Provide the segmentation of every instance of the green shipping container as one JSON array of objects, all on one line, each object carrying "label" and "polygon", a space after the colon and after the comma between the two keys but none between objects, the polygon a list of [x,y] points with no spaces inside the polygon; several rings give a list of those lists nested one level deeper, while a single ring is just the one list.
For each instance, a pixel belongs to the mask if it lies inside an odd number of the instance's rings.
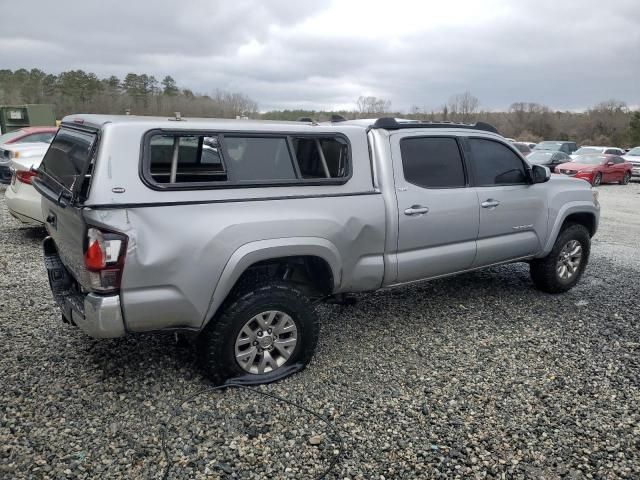
[{"label": "green shipping container", "polygon": [[17,106],[0,106],[0,125],[1,133],[5,133],[29,126],[56,126],[56,120],[54,110],[54,106],[49,104],[28,104]]}]

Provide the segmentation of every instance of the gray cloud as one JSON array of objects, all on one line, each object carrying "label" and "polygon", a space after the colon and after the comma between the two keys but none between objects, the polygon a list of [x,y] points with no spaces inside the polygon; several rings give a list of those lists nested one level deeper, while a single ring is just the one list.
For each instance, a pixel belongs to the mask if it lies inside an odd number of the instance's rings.
[{"label": "gray cloud", "polygon": [[332,108],[352,104],[361,93],[390,98],[395,108],[407,110],[411,105],[437,109],[451,94],[468,90],[480,98],[483,109],[506,109],[514,101],[537,101],[559,109],[583,108],[613,97],[640,106],[640,5],[637,0],[553,2],[529,0],[517,2],[502,1],[435,4],[431,2],[364,2],[359,7],[353,3],[243,0],[225,1],[125,1],[95,2],[62,0],[21,2],[4,11],[0,40],[1,68],[38,68],[53,72],[80,68],[104,76],[131,72],[173,76],[180,85],[205,94],[217,88],[244,92],[259,102],[261,108]]}]

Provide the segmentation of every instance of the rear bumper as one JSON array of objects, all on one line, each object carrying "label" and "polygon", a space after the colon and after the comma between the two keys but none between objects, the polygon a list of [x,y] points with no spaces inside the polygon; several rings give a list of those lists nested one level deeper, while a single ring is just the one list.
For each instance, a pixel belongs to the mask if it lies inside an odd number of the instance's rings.
[{"label": "rear bumper", "polygon": [[41,205],[41,197],[31,185],[21,184],[18,187],[18,192],[14,191],[14,186],[7,188],[5,192],[5,198],[7,207],[12,215],[24,223],[37,225],[43,223]]},{"label": "rear bumper", "polygon": [[633,177],[637,177],[640,176],[640,165],[636,166],[635,164],[632,168],[632,175]]},{"label": "rear bumper", "polygon": [[86,334],[95,338],[110,338],[121,337],[126,334],[119,295],[100,295],[93,293],[86,294],[78,291],[75,287],[75,282],[61,261],[52,238],[47,236],[43,243],[45,266],[47,270],[50,285],[54,299],[60,308],[66,320],[76,325]]}]

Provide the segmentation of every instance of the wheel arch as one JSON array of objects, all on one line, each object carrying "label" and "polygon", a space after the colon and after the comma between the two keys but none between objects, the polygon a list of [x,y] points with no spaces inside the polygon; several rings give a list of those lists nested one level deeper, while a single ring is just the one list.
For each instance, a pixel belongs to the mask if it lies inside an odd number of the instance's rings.
[{"label": "wheel arch", "polygon": [[599,211],[592,203],[574,203],[563,206],[559,212],[551,229],[543,250],[536,258],[544,257],[551,251],[556,240],[563,227],[569,223],[576,223],[585,226],[589,232],[590,237],[594,236],[598,227]]},{"label": "wheel arch", "polygon": [[218,280],[202,325],[203,329],[215,315],[219,308],[248,273],[264,267],[290,265],[305,265],[312,273],[309,278],[311,285],[323,294],[330,294],[338,289],[342,280],[342,261],[338,250],[333,243],[323,238],[311,237],[296,237],[292,238],[271,239],[247,243],[236,250],[231,256],[225,266]]}]

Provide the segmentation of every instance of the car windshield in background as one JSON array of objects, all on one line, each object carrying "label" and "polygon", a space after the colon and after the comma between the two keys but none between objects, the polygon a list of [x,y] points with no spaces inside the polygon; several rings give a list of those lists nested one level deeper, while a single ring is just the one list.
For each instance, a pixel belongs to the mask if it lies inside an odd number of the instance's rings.
[{"label": "car windshield in background", "polygon": [[511,143],[516,149],[525,154],[530,152],[532,150],[526,144],[518,142]]},{"label": "car windshield in background", "polygon": [[572,161],[575,163],[584,164],[595,165],[603,163],[606,157],[602,155],[582,155],[577,157]]},{"label": "car windshield in background", "polygon": [[22,132],[18,131],[12,131],[14,132],[9,132],[2,135],[0,135],[0,145],[8,142],[22,135]]},{"label": "car windshield in background", "polygon": [[531,163],[538,164],[542,164],[551,163],[553,155],[555,154],[555,152],[549,151],[539,151],[531,153],[528,157],[527,155],[527,160]]},{"label": "car windshield in background", "polygon": [[551,150],[555,151],[560,149],[562,145],[562,143],[558,142],[541,142],[534,147],[534,150]]},{"label": "car windshield in background", "polygon": [[636,147],[632,149],[625,155],[634,156],[640,156],[640,147]]},{"label": "car windshield in background", "polygon": [[66,129],[61,129],[56,136],[46,154],[39,169],[69,190],[73,190],[80,176],[84,174],[90,160],[90,153],[97,135],[90,133],[76,130]]},{"label": "car windshield in background", "polygon": [[598,154],[602,153],[602,149],[593,147],[582,147],[573,153],[575,154],[573,155],[581,155]]}]

